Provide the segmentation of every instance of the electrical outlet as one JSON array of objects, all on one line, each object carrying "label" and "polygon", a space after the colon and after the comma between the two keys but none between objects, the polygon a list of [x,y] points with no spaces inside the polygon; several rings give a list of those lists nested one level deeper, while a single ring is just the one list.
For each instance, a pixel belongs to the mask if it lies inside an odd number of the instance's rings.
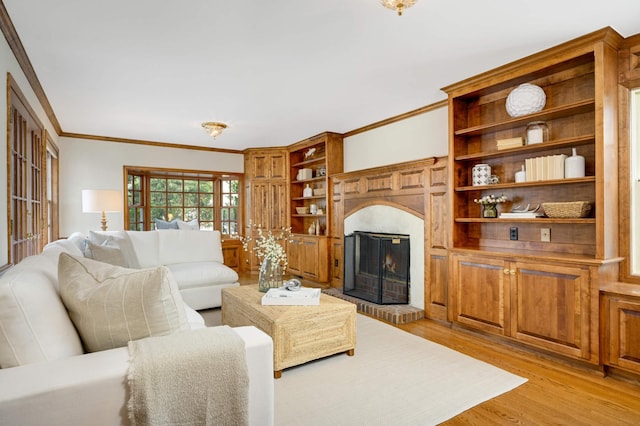
[{"label": "electrical outlet", "polygon": [[518,240],[518,228],[516,227],[511,227],[510,230],[510,240]]},{"label": "electrical outlet", "polygon": [[540,240],[543,242],[549,242],[551,241],[550,232],[551,231],[550,228],[541,228],[540,236]]}]

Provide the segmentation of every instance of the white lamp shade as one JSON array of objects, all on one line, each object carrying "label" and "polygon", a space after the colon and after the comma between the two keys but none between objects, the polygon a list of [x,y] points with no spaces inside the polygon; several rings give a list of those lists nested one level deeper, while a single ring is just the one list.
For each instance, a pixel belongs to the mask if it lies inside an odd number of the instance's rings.
[{"label": "white lamp shade", "polygon": [[116,190],[82,190],[82,210],[84,213],[95,212],[118,212],[122,211],[122,196],[120,191]]}]

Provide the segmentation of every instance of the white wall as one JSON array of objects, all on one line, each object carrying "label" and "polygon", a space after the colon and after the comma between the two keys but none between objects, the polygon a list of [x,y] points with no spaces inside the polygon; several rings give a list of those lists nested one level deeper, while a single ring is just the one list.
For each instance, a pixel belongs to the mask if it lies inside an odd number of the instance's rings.
[{"label": "white wall", "polygon": [[448,108],[444,106],[413,117],[349,137],[344,139],[344,171],[348,172],[433,157],[446,156],[448,151]]},{"label": "white wall", "polygon": [[[4,79],[0,83],[0,122],[2,123],[0,129],[1,133],[4,137],[5,148],[0,150],[0,211],[7,212],[8,207],[7,202],[7,147],[8,137],[7,128],[8,124],[7,119],[7,73],[11,73],[12,77],[43,125],[45,126],[55,143],[58,139],[53,127],[46,115],[35,94],[32,90],[14,55],[4,37],[0,35],[0,70]],[[0,266],[8,264],[8,240],[9,232],[7,218],[7,214],[0,214]]]},{"label": "white wall", "polygon": [[[75,231],[86,233],[90,230],[98,230],[100,225],[100,213],[82,213],[81,200],[81,189],[113,189],[122,190],[124,186],[124,175],[123,166],[151,167],[237,173],[243,173],[244,165],[243,154],[213,152],[110,142],[61,137],[58,143],[60,150],[60,237],[68,236]],[[107,213],[109,230],[124,229],[124,212],[122,213]]]}]

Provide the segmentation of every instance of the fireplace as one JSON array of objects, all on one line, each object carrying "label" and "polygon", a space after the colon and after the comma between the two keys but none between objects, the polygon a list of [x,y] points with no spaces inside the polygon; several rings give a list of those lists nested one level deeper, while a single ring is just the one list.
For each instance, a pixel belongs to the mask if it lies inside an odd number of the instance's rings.
[{"label": "fireplace", "polygon": [[344,294],[379,304],[409,304],[409,293],[410,239],[409,235],[378,233],[356,231],[346,236],[344,242]]}]

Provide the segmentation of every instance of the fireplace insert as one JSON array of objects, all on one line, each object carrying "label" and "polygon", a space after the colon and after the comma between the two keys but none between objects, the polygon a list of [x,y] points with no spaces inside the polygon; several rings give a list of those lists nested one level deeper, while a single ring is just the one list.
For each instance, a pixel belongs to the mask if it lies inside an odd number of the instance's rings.
[{"label": "fireplace insert", "polygon": [[344,251],[344,282],[343,293],[355,297],[378,304],[408,304],[410,279],[409,275],[410,253],[410,242],[409,235],[377,233],[356,231],[349,235],[345,236]]}]

